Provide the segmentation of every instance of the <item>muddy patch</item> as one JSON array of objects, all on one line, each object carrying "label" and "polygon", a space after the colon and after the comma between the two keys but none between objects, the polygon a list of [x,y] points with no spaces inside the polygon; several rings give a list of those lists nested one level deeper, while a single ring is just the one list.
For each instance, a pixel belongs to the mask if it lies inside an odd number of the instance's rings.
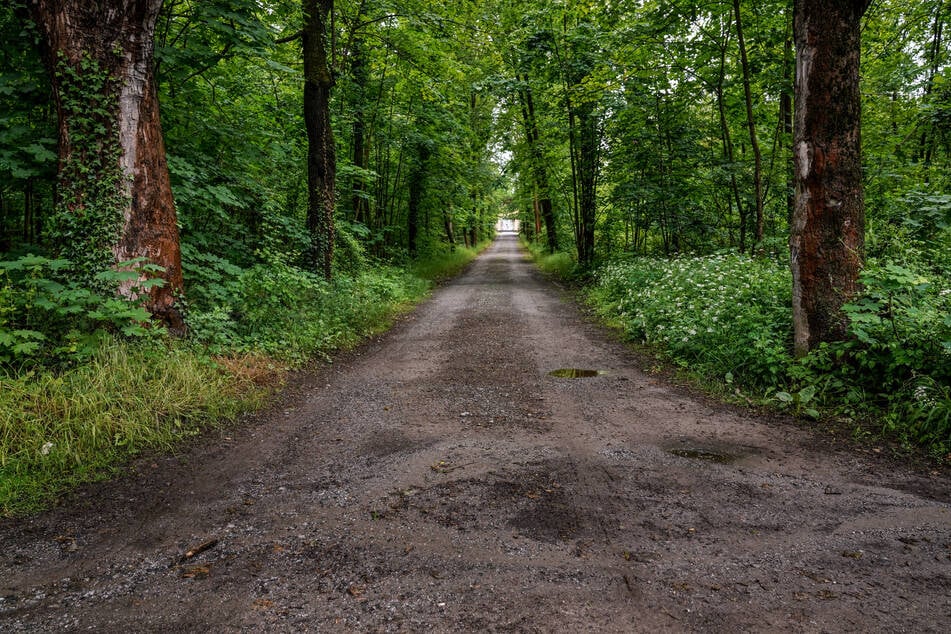
[{"label": "muddy patch", "polygon": [[566,378],[573,379],[594,377],[606,375],[607,372],[603,370],[575,368],[561,368],[549,372],[547,375],[558,378]]},{"label": "muddy patch", "polygon": [[721,464],[730,464],[736,462],[737,456],[725,453],[712,451],[704,449],[688,448],[682,448],[680,449],[669,449],[668,453],[679,457],[699,460]]}]

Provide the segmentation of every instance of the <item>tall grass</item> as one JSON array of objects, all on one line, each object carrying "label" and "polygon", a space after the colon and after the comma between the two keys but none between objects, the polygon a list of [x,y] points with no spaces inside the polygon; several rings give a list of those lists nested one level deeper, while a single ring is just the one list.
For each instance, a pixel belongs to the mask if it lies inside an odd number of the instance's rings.
[{"label": "tall grass", "polygon": [[539,242],[531,242],[522,238],[522,244],[529,252],[536,265],[540,270],[549,275],[566,280],[575,278],[579,272],[576,258],[571,254],[561,251],[549,253],[545,245]]},{"label": "tall grass", "polygon": [[[225,368],[182,347],[161,348],[117,343],[104,347],[89,363],[58,373],[42,372],[13,377],[0,375],[0,515],[23,514],[44,505],[74,484],[107,475],[111,467],[144,450],[169,447],[179,440],[196,434],[209,423],[228,419],[263,402],[267,389],[241,372]],[[280,374],[275,367],[270,380],[275,380]]]}]

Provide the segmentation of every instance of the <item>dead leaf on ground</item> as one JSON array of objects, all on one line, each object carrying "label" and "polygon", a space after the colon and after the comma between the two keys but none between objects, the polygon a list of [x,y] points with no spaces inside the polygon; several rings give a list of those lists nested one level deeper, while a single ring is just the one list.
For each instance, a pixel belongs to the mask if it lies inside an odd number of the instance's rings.
[{"label": "dead leaf on ground", "polygon": [[263,611],[272,608],[274,605],[273,601],[266,599],[257,599],[252,602],[253,609],[259,611]]}]

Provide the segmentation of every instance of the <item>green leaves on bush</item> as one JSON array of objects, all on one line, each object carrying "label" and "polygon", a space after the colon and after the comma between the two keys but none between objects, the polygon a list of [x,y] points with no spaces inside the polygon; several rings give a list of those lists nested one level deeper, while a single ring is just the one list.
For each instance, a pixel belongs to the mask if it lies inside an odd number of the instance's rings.
[{"label": "green leaves on bush", "polygon": [[[149,326],[150,314],[139,303],[116,296],[108,296],[93,292],[67,274],[72,265],[69,260],[30,255],[11,261],[0,261],[0,365],[32,363],[54,364],[85,359],[92,355],[104,340],[112,336],[143,337],[161,329]],[[134,282],[133,293],[164,283],[163,279],[147,276],[161,269],[139,259],[122,263],[117,268],[99,272],[95,277],[98,286],[116,289],[121,282]]]},{"label": "green leaves on bush", "polygon": [[890,262],[870,262],[861,276],[864,293],[842,308],[850,319],[850,340],[821,346],[799,361],[791,356],[790,279],[784,264],[732,254],[668,259],[643,258],[606,265],[596,273],[596,284],[587,294],[604,316],[620,322],[631,338],[663,349],[673,362],[705,376],[728,376],[728,382],[761,393],[791,413],[817,418],[824,411],[846,416],[877,417],[887,430],[946,454],[951,448],[951,342],[951,285],[946,277],[927,277],[915,269]]},{"label": "green leaves on bush", "polygon": [[379,267],[338,275],[332,283],[322,277],[280,261],[240,268],[223,259],[186,250],[183,266],[190,305],[187,319],[191,338],[217,352],[263,352],[286,361],[302,361],[357,340],[368,331],[378,329],[398,307],[421,296],[429,286],[424,280],[393,267]]}]

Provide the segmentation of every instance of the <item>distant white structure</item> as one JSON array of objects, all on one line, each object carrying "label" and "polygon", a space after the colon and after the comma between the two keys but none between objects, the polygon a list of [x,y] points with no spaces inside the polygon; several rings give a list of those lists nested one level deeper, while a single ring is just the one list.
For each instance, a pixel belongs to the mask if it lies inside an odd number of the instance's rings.
[{"label": "distant white structure", "polygon": [[500,217],[497,222],[495,227],[497,232],[518,232],[520,228],[520,221],[517,219]]}]

